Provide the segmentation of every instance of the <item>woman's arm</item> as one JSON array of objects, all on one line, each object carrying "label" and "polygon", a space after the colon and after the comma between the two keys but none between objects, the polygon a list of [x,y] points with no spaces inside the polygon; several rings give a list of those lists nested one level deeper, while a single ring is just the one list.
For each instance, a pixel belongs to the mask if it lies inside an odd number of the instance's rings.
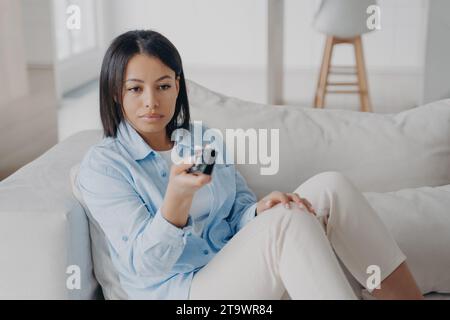
[{"label": "woman's arm", "polygon": [[165,218],[174,225],[181,228],[186,225],[195,192],[204,185],[211,181],[211,176],[203,174],[189,174],[185,171],[193,165],[192,163],[172,164],[168,185],[161,210],[162,210]]},{"label": "woman's arm", "polygon": [[[152,217],[143,200],[128,181],[126,175],[113,167],[113,163],[104,156],[93,152],[86,162],[82,163],[77,181],[84,200],[90,212],[89,217],[97,223],[114,249],[123,265],[130,270],[138,275],[151,276],[161,275],[169,272],[182,253],[186,242],[186,227],[181,228],[182,223],[176,223],[187,213],[179,211],[177,207],[166,206],[163,214],[160,207]],[[168,200],[163,203],[177,204]]]}]

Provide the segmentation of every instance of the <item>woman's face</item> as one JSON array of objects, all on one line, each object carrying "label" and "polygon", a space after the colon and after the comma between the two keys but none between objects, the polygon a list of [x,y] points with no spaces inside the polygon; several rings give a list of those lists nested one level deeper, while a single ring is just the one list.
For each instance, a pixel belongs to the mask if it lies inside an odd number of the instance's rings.
[{"label": "woman's face", "polygon": [[126,118],[138,132],[147,137],[165,135],[165,128],[172,118],[175,111],[176,102],[179,90],[179,79],[177,79],[174,71],[161,62],[158,58],[149,56],[144,54],[137,54],[129,60],[126,70],[123,87],[123,110]]}]

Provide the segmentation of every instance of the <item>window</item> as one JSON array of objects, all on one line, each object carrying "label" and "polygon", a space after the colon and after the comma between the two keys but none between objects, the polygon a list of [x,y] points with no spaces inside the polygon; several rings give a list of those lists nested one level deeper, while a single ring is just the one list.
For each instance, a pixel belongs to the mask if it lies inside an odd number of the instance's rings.
[{"label": "window", "polygon": [[58,98],[62,98],[67,93],[97,78],[100,72],[101,59],[102,55],[102,34],[103,30],[101,13],[103,6],[103,1],[95,0],[52,0],[53,11],[54,41],[54,53],[56,81],[56,89]]},{"label": "window", "polygon": [[[56,55],[58,60],[62,60],[67,59],[74,55],[80,54],[96,48],[97,39],[96,16],[96,1],[88,0],[53,0],[56,43]],[[79,20],[79,29],[75,28],[70,29],[67,25],[68,21]]]}]

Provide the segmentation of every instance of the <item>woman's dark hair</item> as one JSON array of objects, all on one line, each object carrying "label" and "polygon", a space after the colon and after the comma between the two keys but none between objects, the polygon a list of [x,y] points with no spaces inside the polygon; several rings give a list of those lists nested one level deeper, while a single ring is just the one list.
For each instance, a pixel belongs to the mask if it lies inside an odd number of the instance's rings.
[{"label": "woman's dark hair", "polygon": [[145,54],[157,58],[163,63],[174,71],[176,75],[180,77],[179,86],[179,93],[176,102],[175,112],[172,118],[166,127],[166,134],[171,139],[172,132],[178,128],[183,128],[189,130],[190,116],[188,99],[181,57],[173,44],[165,37],[156,31],[150,30],[136,30],[127,32],[114,39],[105,54],[102,64],[100,79],[100,114],[103,127],[103,131],[104,137],[116,137],[118,127],[120,123],[124,118],[122,102],[123,98],[122,91],[126,68],[129,61],[135,54]]}]

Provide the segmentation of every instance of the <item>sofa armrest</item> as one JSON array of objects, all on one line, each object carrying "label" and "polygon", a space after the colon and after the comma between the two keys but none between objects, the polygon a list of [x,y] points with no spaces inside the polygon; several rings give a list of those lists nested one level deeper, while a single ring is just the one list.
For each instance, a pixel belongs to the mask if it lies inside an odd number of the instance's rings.
[{"label": "sofa armrest", "polygon": [[[83,209],[72,194],[69,173],[71,167],[80,161],[90,146],[101,139],[101,131],[92,130],[78,133],[57,144],[40,157],[28,164],[0,183],[0,253],[0,263],[2,272],[0,274],[0,299],[89,299],[97,297],[99,287],[94,277],[91,256],[88,221]],[[75,288],[69,289],[65,282],[74,275],[69,267],[74,265],[79,268],[80,289]]]}]

